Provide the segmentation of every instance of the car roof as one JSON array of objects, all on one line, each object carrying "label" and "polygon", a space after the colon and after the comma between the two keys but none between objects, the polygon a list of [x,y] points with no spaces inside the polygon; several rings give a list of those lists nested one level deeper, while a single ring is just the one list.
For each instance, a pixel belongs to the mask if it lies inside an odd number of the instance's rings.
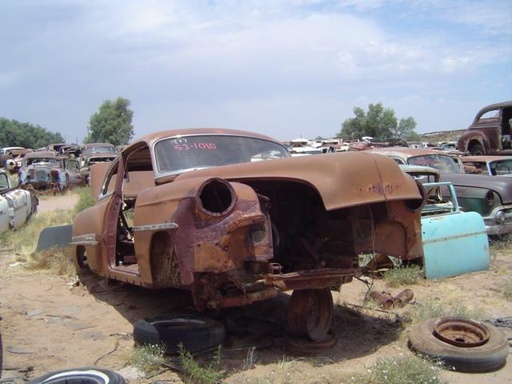
[{"label": "car roof", "polygon": [[153,143],[162,139],[169,137],[195,135],[227,135],[242,136],[253,137],[271,141],[273,142],[280,143],[280,142],[273,138],[265,135],[243,130],[238,130],[222,128],[185,128],[183,129],[165,130],[148,134],[137,139],[132,143],[129,146],[139,142]]},{"label": "car roof", "polygon": [[62,159],[64,157],[58,156],[52,151],[34,151],[36,152],[31,152],[26,154],[24,158],[26,159],[35,158],[45,157],[50,158]]},{"label": "car roof", "polygon": [[483,155],[479,156],[464,156],[460,157],[461,161],[464,162],[487,162],[494,161],[507,160],[511,160],[512,156],[502,156],[494,155],[496,156],[488,155]]},{"label": "car roof", "polygon": [[508,101],[501,102],[488,105],[480,109],[476,115],[474,121],[475,121],[479,120],[481,116],[487,112],[498,109],[506,108],[507,107],[512,107],[512,100],[508,100]]},{"label": "car roof", "polygon": [[384,147],[371,149],[369,151],[379,154],[383,154],[387,156],[396,156],[409,158],[408,157],[427,155],[432,154],[440,154],[450,156],[446,151],[442,151],[433,149],[423,148],[398,147],[397,147]]}]

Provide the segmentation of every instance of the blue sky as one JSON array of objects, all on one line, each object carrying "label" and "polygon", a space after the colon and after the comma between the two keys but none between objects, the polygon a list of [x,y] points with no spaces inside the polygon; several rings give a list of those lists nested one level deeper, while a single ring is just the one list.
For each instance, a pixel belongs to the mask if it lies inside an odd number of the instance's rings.
[{"label": "blue sky", "polygon": [[89,118],[105,100],[122,97],[130,100],[136,137],[158,130],[188,127],[221,127],[251,130],[283,140],[335,136],[344,120],[353,117],[353,108],[382,102],[385,107],[393,109],[397,118],[414,117],[419,133],[465,128],[481,106],[512,99],[512,2],[508,0],[479,1],[467,0],[239,0],[5,0],[0,2],[0,117],[37,124],[53,132],[60,132],[68,142],[81,142],[86,135]]}]

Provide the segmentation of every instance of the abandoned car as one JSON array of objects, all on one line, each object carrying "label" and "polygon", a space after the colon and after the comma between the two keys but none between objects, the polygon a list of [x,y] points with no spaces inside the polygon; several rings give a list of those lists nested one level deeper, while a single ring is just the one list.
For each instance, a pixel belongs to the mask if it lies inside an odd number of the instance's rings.
[{"label": "abandoned car", "polygon": [[504,102],[489,105],[481,109],[476,115],[472,123],[459,138],[457,142],[457,149],[462,152],[468,152],[472,155],[512,155],[512,143],[511,139],[512,131],[512,100]]},{"label": "abandoned car", "polygon": [[103,162],[111,162],[116,158],[117,154],[115,153],[93,153],[86,157],[82,164],[80,168],[80,172],[85,179],[86,184],[89,185],[90,183],[90,167],[95,164]]},{"label": "abandoned car", "polygon": [[46,190],[64,192],[72,187],[85,185],[85,177],[79,172],[78,161],[55,155],[54,151],[37,151],[25,155],[19,173],[20,186],[24,188],[32,188],[38,190]]},{"label": "abandoned car", "polygon": [[463,156],[460,158],[464,166],[466,173],[471,173],[496,176],[512,177],[512,156],[492,156],[484,155],[482,156]]},{"label": "abandoned car", "polygon": [[336,289],[362,273],[357,256],[364,251],[378,251],[407,260],[418,260],[423,257],[420,217],[424,199],[419,185],[389,158],[369,153],[339,153],[293,158],[281,143],[266,136],[250,132],[212,128],[173,130],[147,135],[130,144],[113,162],[95,164],[91,170],[91,189],[97,198],[96,204],[78,214],[74,220],[72,242],[77,269],[88,268],[102,276],[150,288],[174,287],[190,290],[197,310],[242,306],[273,297],[280,291],[293,290],[289,310],[289,333],[295,336],[319,340],[325,338],[331,325],[333,305],[330,289]]},{"label": "abandoned car", "polygon": [[13,188],[10,180],[5,170],[0,169],[0,233],[1,233],[9,229],[15,230],[24,225],[37,210],[38,202],[37,196],[30,191]]},{"label": "abandoned car", "polygon": [[81,149],[80,160],[80,167],[83,167],[85,163],[89,162],[88,159],[93,156],[99,154],[112,156],[116,156],[118,151],[114,145],[109,143],[88,143],[83,145]]},{"label": "abandoned car", "polygon": [[464,212],[459,208],[456,192],[452,183],[440,181],[441,176],[439,170],[429,167],[405,165],[400,165],[401,169],[422,183],[425,189],[426,203],[422,210],[422,234],[424,253],[423,269],[427,279],[443,278],[488,269],[490,262],[490,256],[489,243],[484,221],[481,215],[474,211]]},{"label": "abandoned car", "polygon": [[488,235],[508,235],[512,233],[512,178],[498,177],[484,175],[466,174],[462,163],[459,157],[450,155],[445,152],[423,148],[409,148],[395,147],[393,148],[380,148],[371,150],[371,152],[388,156],[400,164],[427,166],[438,169],[441,174],[441,181],[449,181],[454,185],[460,207],[464,211],[475,211],[483,216]]}]

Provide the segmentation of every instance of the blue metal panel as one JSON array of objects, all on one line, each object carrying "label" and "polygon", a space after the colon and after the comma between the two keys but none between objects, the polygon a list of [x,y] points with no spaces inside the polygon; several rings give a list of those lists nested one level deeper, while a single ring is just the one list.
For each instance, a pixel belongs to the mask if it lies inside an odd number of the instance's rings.
[{"label": "blue metal panel", "polygon": [[424,255],[424,262],[425,278],[433,279],[453,276],[476,271],[486,270],[489,268],[490,258],[489,244],[484,222],[480,214],[473,212],[462,212],[461,211],[446,214],[422,217],[422,224]]}]

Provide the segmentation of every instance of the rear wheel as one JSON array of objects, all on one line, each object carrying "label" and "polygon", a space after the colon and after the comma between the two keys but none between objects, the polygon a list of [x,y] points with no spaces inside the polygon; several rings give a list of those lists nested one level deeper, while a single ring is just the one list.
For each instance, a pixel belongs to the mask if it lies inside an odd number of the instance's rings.
[{"label": "rear wheel", "polygon": [[470,150],[471,155],[476,156],[485,155],[485,152],[481,144],[478,143],[473,145]]},{"label": "rear wheel", "polygon": [[333,312],[333,304],[332,295],[329,289],[305,289],[303,290],[295,290],[292,294],[288,310],[288,314],[287,318],[289,334],[294,337],[305,338],[315,341],[322,341],[328,338],[332,322]]}]

